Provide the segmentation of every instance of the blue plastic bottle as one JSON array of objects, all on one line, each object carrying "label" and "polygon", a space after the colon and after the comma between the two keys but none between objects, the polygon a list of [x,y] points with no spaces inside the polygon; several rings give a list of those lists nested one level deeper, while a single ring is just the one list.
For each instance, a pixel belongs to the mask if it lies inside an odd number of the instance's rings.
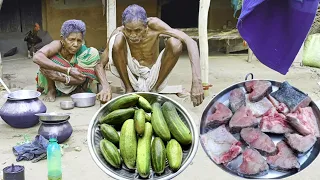
[{"label": "blue plastic bottle", "polygon": [[47,158],[48,176],[48,180],[62,180],[62,176],[61,157],[61,151],[60,146],[57,142],[57,139],[54,137],[50,137],[49,142],[49,144],[47,148]]}]

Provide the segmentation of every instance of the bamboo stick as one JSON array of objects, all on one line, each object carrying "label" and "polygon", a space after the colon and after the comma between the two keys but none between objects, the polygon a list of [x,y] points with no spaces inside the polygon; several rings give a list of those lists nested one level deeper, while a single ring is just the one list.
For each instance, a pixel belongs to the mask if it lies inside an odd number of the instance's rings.
[{"label": "bamboo stick", "polygon": [[[207,31],[208,13],[210,5],[210,0],[200,0],[199,13],[198,27],[199,29],[199,41],[200,55],[201,75],[202,82],[203,86],[207,86],[209,85],[208,78],[209,74],[209,70],[208,55],[209,57],[208,48],[208,40]],[[205,98],[209,93],[208,89],[206,89],[204,90],[204,94]]]},{"label": "bamboo stick", "polygon": [[107,39],[109,39],[112,33],[116,28],[116,0],[107,0],[107,4],[106,6],[107,10],[106,14],[107,32]]}]

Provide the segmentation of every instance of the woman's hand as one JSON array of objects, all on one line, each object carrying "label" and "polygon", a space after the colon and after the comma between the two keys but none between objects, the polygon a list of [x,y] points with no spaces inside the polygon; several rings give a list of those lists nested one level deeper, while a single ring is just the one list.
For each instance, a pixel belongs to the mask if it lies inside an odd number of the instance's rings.
[{"label": "woman's hand", "polygon": [[85,80],[86,76],[80,72],[77,68],[71,68],[69,74],[71,76],[78,80],[83,81]]}]

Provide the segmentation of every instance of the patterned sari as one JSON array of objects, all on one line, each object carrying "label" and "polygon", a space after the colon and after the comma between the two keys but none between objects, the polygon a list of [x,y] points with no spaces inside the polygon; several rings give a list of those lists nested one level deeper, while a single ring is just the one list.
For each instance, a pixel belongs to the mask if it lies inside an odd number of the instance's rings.
[{"label": "patterned sari", "polygon": [[[85,75],[86,75],[87,79],[85,83],[88,81],[88,92],[92,92],[90,86],[94,80],[94,82],[97,82],[98,80],[94,69],[97,63],[100,58],[98,50],[92,47],[88,48],[84,45],[82,45],[82,46],[79,50],[73,57],[70,61],[70,62],[62,57],[60,53],[56,54],[55,56],[51,57],[52,62],[53,62],[61,66],[68,67],[72,67],[76,68]],[[48,90],[48,85],[47,78],[39,71],[38,70],[36,79],[37,85],[37,91],[38,91],[42,93],[47,94]],[[78,87],[75,85],[67,85],[63,82],[55,82],[55,84],[57,92],[57,96],[59,96],[63,94],[68,94],[70,93]],[[66,76],[66,74],[65,74],[58,72],[60,76]]]}]

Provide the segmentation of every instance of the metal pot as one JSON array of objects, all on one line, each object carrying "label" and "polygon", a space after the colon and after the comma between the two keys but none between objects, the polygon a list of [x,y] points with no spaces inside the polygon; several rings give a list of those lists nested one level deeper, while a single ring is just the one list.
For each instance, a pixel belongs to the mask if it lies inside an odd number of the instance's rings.
[{"label": "metal pot", "polygon": [[72,135],[73,131],[73,129],[71,125],[68,120],[62,120],[64,121],[60,121],[54,122],[55,121],[50,122],[46,122],[42,121],[41,124],[41,125],[38,131],[38,134],[42,135],[45,138],[49,140],[49,137],[53,136],[57,137],[58,143],[60,143],[60,144],[64,142]]},{"label": "metal pot", "polygon": [[43,113],[47,111],[46,107],[41,100],[40,101],[38,97],[42,94],[38,92],[30,90],[18,90],[20,91],[16,91],[9,94],[7,100],[1,108],[0,111],[0,115],[3,120],[9,125],[12,127],[17,128],[29,128],[34,126],[38,124],[39,122],[39,117],[34,114],[39,113]]},{"label": "metal pot", "polygon": [[18,165],[11,164],[13,165],[8,166],[3,169],[3,180],[25,180],[25,170],[24,166]]}]

